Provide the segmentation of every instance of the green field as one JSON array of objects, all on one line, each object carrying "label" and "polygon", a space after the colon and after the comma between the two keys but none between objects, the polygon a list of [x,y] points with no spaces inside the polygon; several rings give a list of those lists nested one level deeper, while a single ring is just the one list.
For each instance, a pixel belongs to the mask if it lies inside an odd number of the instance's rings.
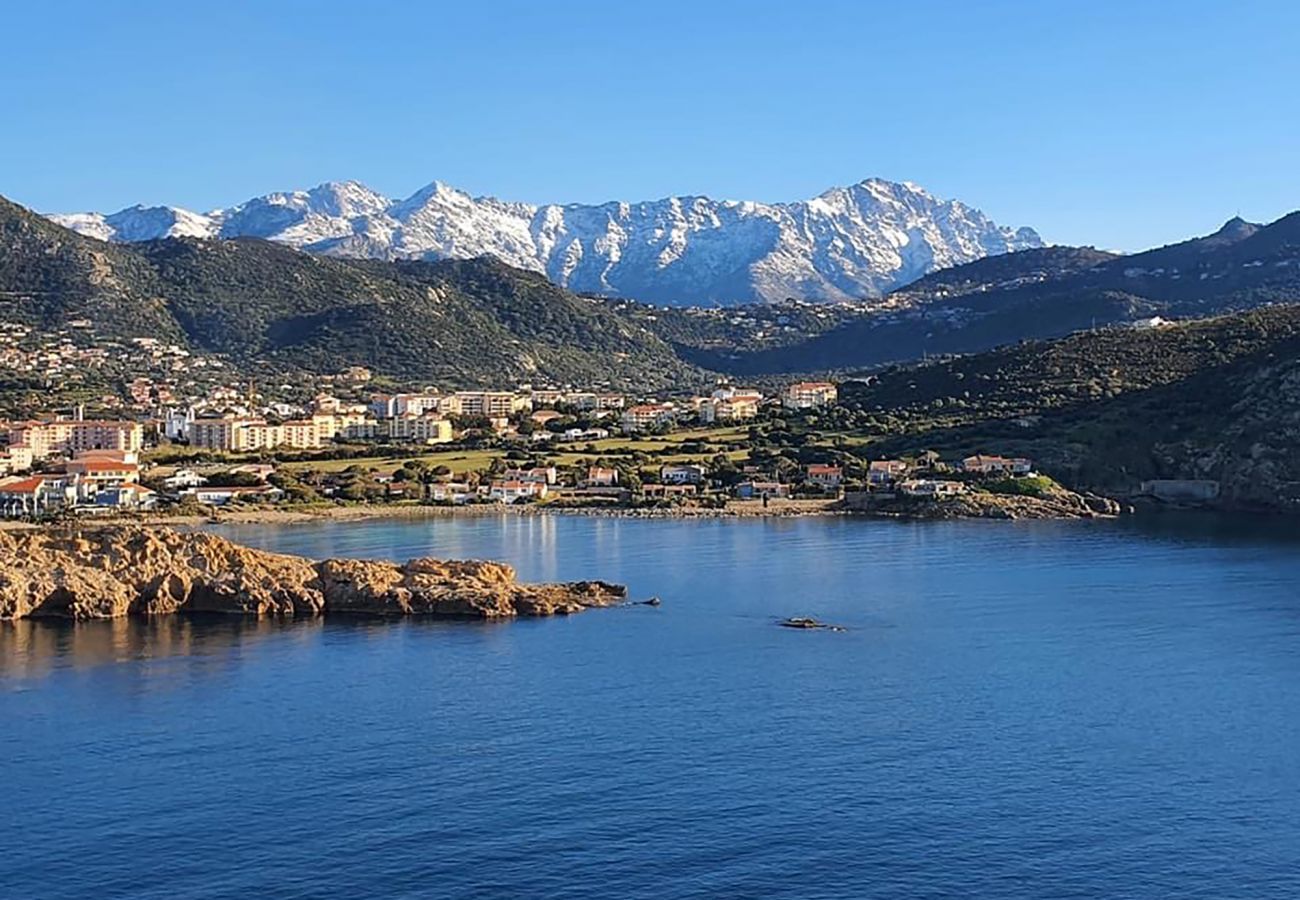
[{"label": "green field", "polygon": [[[705,451],[692,453],[671,453],[653,457],[656,464],[704,462],[724,451],[732,460],[744,460],[749,452],[745,450],[723,450],[724,445],[745,440],[747,429],[737,427],[722,429],[694,429],[661,436],[638,438],[611,438],[594,442],[595,453],[582,449],[588,445],[572,445],[575,449],[551,451],[541,448],[524,448],[558,467],[572,467],[598,457],[614,458],[627,453],[660,451],[691,442],[699,442],[705,445]],[[494,459],[505,458],[509,448],[497,448],[478,450],[449,449],[422,452],[413,447],[411,455],[397,458],[363,457],[348,459],[325,459],[285,463],[282,467],[290,471],[313,470],[323,472],[340,472],[355,466],[389,475],[409,460],[418,460],[432,467],[447,466],[457,475],[488,468]]]}]

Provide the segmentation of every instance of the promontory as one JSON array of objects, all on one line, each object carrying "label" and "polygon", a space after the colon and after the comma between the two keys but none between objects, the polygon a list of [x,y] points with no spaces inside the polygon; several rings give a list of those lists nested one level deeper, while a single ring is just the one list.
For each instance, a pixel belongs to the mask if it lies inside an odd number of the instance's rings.
[{"label": "promontory", "polygon": [[382,561],[343,559],[312,560],[248,548],[211,533],[125,527],[0,532],[0,620],[47,617],[87,620],[137,615],[152,616],[182,612],[288,616],[339,613],[394,616],[415,615],[493,619],[572,613],[623,602],[627,588],[598,580],[544,585],[519,583],[512,567],[498,562],[415,559],[402,564]]}]

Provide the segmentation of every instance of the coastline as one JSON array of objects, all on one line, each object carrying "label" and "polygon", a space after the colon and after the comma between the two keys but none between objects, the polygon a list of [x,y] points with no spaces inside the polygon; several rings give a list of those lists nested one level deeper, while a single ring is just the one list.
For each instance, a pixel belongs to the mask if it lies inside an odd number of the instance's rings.
[{"label": "coastline", "polygon": [[120,525],[91,526],[0,535],[0,622],[27,618],[102,619],[182,613],[212,613],[259,616],[312,616],[330,614],[496,619],[567,614],[628,603],[627,586],[598,580],[540,583],[520,582],[512,565],[492,561],[416,558],[403,562],[341,558],[313,559],[246,547],[209,532]]},{"label": "coastline", "polygon": [[150,526],[222,524],[297,524],[324,521],[365,521],[379,519],[420,519],[563,515],[621,518],[780,518],[847,515],[852,513],[837,507],[837,500],[791,500],[771,501],[766,509],[760,501],[735,501],[722,508],[696,507],[569,507],[546,504],[513,505],[499,504],[472,504],[459,506],[365,504],[361,505],[340,505],[283,509],[264,507],[240,510],[221,510],[214,516],[192,515],[174,515],[146,516],[131,521]]},{"label": "coastline", "polygon": [[505,516],[582,516],[612,518],[667,519],[775,519],[822,517],[866,518],[899,521],[921,521],[951,519],[988,519],[992,520],[1113,518],[1132,511],[1109,499],[1070,494],[1046,498],[988,494],[920,504],[886,503],[871,507],[851,507],[841,499],[771,499],[765,507],[761,500],[732,500],[724,507],[644,507],[477,504],[450,506],[411,504],[368,504],[283,507],[215,508],[211,514],[154,514],[93,517],[75,521],[0,521],[0,532],[65,527],[129,525],[152,528],[180,527],[189,528],[221,524],[293,525],[320,522],[357,522],[378,520],[475,518]]}]

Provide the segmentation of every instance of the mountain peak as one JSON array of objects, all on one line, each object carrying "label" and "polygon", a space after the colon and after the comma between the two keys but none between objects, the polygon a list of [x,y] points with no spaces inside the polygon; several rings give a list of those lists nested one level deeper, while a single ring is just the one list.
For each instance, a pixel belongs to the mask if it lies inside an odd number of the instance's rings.
[{"label": "mountain peak", "polygon": [[1238,215],[1231,218],[1217,231],[1211,236],[1219,238],[1224,238],[1232,240],[1242,240],[1254,234],[1262,226],[1247,221]]},{"label": "mountain peak", "polygon": [[1043,244],[1034,230],[1003,228],[964,203],[936,198],[914,183],[870,178],[849,187],[833,188],[810,200],[776,204],[679,196],[654,201],[535,205],[475,196],[435,179],[403,200],[392,201],[357,181],[330,181],[310,189],[269,194],[205,216],[169,207],[124,210],[108,217],[93,213],[51,218],[70,228],[105,240],[135,241],[171,235],[265,238],[328,255],[380,258],[455,259],[490,256],[513,266],[542,273],[558,284],[580,291],[679,305],[748,302],[796,297],[819,302],[878,296],[941,267]]}]

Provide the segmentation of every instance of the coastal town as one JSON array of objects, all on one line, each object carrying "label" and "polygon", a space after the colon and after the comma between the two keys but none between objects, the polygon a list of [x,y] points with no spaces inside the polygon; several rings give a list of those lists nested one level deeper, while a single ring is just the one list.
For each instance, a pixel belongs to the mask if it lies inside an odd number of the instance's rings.
[{"label": "coastal town", "polygon": [[334,505],[534,505],[559,509],[725,509],[730,505],[807,503],[863,512],[891,502],[936,502],[963,495],[974,486],[1006,482],[1019,490],[1036,477],[1031,460],[991,455],[944,460],[932,453],[901,459],[872,459],[811,445],[785,456],[761,448],[763,434],[810,421],[838,404],[838,385],[828,381],[795,381],[772,391],[722,384],[707,395],[667,398],[593,390],[524,386],[508,390],[385,392],[368,389],[368,372],[351,370],[305,404],[265,402],[254,385],[218,385],[197,402],[181,407],[163,404],[157,390],[138,391],[139,415],[110,418],[78,408],[0,424],[0,518],[23,519]]}]

